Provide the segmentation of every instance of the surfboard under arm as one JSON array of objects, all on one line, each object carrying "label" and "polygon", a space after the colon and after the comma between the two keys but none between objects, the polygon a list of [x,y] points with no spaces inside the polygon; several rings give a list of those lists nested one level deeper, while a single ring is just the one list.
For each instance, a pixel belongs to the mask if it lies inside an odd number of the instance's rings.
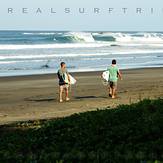
[{"label": "surfboard under arm", "polygon": [[110,75],[109,71],[104,71],[102,74],[102,78],[107,81],[109,81],[109,77]]}]

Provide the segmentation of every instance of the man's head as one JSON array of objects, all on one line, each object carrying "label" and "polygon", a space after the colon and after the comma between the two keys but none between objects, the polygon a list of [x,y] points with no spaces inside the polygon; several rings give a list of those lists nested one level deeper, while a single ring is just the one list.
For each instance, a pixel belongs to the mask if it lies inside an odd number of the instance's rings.
[{"label": "man's head", "polygon": [[66,63],[65,62],[61,62],[60,64],[61,68],[66,68]]},{"label": "man's head", "polygon": [[112,61],[113,66],[114,65],[116,65],[116,60],[114,58]]}]

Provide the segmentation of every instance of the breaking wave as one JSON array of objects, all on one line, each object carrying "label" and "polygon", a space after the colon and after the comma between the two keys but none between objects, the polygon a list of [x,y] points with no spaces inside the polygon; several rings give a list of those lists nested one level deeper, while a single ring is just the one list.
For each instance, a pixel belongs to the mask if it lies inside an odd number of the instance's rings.
[{"label": "breaking wave", "polygon": [[37,31],[0,31],[0,76],[9,75],[7,76],[17,75],[47,73],[56,71],[60,62],[64,61],[68,64],[69,68],[73,71],[100,70],[104,70],[110,63],[113,58],[116,58],[120,67],[125,68],[134,68],[155,66],[163,66],[163,33],[159,32],[71,32]]},{"label": "breaking wave", "polygon": [[152,32],[134,32],[130,33],[120,32],[18,32],[14,32],[14,34],[11,32],[3,32],[5,33],[0,33],[0,44],[48,44],[59,43],[63,44],[68,43],[90,43],[107,42],[114,43],[112,42],[123,43],[163,43],[163,33]]}]

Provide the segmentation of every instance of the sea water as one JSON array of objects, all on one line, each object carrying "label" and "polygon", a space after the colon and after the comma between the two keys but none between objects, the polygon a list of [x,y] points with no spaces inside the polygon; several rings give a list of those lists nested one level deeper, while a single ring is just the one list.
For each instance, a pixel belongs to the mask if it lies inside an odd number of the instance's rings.
[{"label": "sea water", "polygon": [[152,67],[163,67],[163,33],[159,32],[67,32],[45,31],[0,31],[0,76],[14,76],[23,75],[40,74],[55,73],[59,67],[60,62],[65,61],[70,72],[75,72],[94,71],[101,70],[105,70],[110,64],[112,59],[117,59],[118,65],[121,69],[141,68]]}]

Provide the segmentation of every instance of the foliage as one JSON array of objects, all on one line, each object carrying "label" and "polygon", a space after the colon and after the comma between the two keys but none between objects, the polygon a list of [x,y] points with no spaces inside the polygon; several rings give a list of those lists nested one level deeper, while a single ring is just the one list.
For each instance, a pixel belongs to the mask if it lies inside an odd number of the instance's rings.
[{"label": "foliage", "polygon": [[121,105],[114,109],[107,109],[75,114],[69,117],[58,119],[22,122],[10,125],[1,126],[0,131],[0,162],[26,162],[35,163],[39,162],[58,163],[124,163],[128,162],[131,163],[161,163],[163,160],[163,100],[159,99],[157,100],[144,100],[136,104],[128,105]]}]

